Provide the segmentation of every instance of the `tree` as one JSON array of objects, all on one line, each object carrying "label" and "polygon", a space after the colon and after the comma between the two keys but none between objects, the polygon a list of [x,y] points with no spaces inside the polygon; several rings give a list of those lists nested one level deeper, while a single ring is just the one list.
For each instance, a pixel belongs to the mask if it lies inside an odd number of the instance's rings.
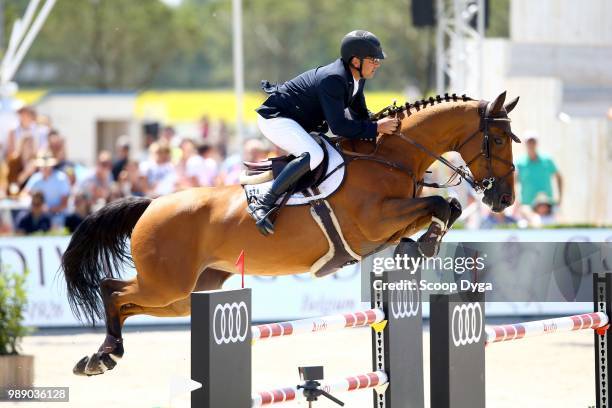
[{"label": "tree", "polygon": [[158,0],[125,1],[121,0],[89,0],[85,1],[68,0],[58,1],[28,56],[26,61],[34,61],[39,65],[52,66],[56,74],[53,84],[58,85],[82,87],[86,86],[101,89],[144,88],[151,83],[163,65],[174,57],[181,50],[176,44],[181,31],[177,24],[173,10]]},{"label": "tree", "polygon": [[[26,60],[32,69],[24,70],[18,78],[22,85],[34,85],[108,89],[135,89],[147,87],[202,88],[229,88],[233,85],[232,52],[232,0],[183,0],[179,7],[169,7],[160,0],[59,0]],[[243,0],[243,22],[245,73],[245,86],[250,89],[258,89],[261,78],[280,83],[308,69],[329,63],[339,56],[339,43],[344,34],[355,29],[367,29],[379,36],[388,55],[375,79],[368,83],[368,90],[386,89],[400,91],[409,85],[418,87],[424,94],[434,88],[435,53],[434,28],[416,29],[411,23],[410,0]],[[488,35],[508,35],[508,0],[491,0],[491,24]],[[7,27],[23,12],[28,0],[16,0],[6,7]]]}]

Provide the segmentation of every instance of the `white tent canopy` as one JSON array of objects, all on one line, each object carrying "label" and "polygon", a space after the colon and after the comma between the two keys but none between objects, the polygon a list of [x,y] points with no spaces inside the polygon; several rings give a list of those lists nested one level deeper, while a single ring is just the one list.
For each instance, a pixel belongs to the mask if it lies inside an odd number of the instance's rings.
[{"label": "white tent canopy", "polygon": [[3,99],[12,97],[17,90],[17,85],[12,81],[15,75],[24,58],[55,4],[56,0],[45,0],[44,4],[40,7],[41,0],[31,0],[27,7],[24,15],[21,19],[17,19],[14,23],[6,52],[0,66],[0,94]]}]

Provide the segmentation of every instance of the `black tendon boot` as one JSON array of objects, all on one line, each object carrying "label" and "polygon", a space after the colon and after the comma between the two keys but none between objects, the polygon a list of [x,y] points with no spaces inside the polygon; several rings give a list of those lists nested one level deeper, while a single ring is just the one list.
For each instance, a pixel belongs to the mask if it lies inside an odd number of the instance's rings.
[{"label": "black tendon boot", "polygon": [[309,153],[304,153],[287,164],[278,176],[274,181],[270,190],[261,197],[256,198],[254,202],[248,205],[247,210],[255,220],[258,228],[263,235],[274,234],[274,226],[268,218],[273,209],[276,202],[282,194],[287,192],[297,183],[300,178],[310,170],[310,157]]}]

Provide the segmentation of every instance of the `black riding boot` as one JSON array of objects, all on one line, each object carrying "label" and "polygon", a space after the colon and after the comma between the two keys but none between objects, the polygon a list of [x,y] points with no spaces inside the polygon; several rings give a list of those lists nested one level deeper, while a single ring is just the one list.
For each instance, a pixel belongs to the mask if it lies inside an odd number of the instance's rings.
[{"label": "black riding boot", "polygon": [[281,195],[287,192],[297,183],[300,178],[310,170],[310,157],[309,153],[304,153],[287,164],[278,176],[274,181],[270,190],[261,197],[258,197],[255,202],[251,203],[247,208],[248,213],[256,220],[256,224],[262,234],[266,235],[274,233],[274,226],[269,219],[269,215],[274,208],[275,204]]}]

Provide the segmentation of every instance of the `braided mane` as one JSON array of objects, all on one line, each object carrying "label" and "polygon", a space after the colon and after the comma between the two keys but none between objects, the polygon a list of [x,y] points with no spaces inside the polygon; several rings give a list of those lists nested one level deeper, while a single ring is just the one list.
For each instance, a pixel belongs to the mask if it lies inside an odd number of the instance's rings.
[{"label": "braided mane", "polygon": [[461,102],[473,101],[474,99],[464,94],[460,96],[454,93],[451,95],[445,92],[444,96],[439,95],[411,103],[407,102],[403,105],[398,106],[392,105],[388,106],[376,115],[378,119],[397,114],[405,111],[409,116],[412,108],[416,109],[417,112],[430,106],[433,106],[440,103],[454,101],[452,102],[463,101]]},{"label": "braided mane", "polygon": [[474,100],[466,95],[457,96],[454,92],[452,95],[445,93],[443,98],[441,95],[436,95],[435,97],[431,97],[427,99],[423,99],[412,104],[406,102],[402,110],[410,111],[411,108],[414,108],[418,111],[425,108],[429,105],[430,106],[444,102],[449,102],[452,100],[453,102],[462,101],[464,102]]}]

